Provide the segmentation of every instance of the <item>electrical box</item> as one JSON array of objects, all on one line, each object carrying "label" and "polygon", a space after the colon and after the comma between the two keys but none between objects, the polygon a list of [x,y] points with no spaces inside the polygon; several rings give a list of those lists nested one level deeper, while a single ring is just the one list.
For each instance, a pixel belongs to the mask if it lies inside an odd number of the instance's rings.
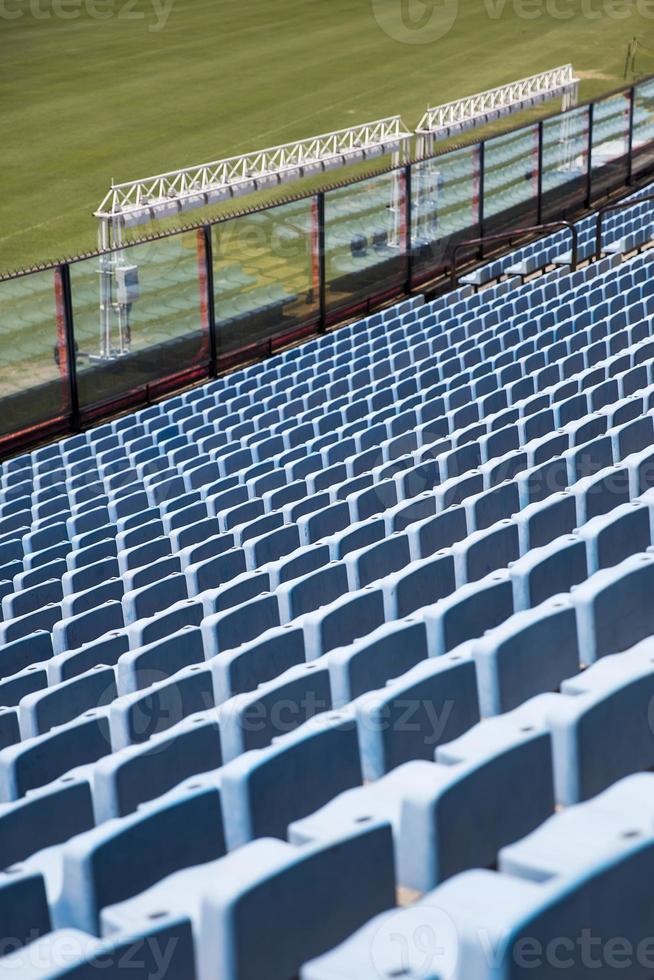
[{"label": "electrical box", "polygon": [[136,301],[139,296],[139,290],[138,267],[135,265],[117,266],[115,272],[117,299],[121,305],[127,305]]}]

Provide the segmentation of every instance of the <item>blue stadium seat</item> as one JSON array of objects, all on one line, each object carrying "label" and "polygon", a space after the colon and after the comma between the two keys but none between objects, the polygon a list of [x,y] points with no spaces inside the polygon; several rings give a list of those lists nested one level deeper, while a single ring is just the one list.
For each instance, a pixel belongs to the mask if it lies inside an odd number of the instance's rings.
[{"label": "blue stadium seat", "polygon": [[[365,814],[393,827],[398,883],[420,893],[435,887],[438,883],[467,868],[493,864],[500,848],[534,829],[554,811],[554,784],[551,761],[551,737],[537,704],[532,702],[500,717],[483,721],[451,742],[436,749],[436,762],[409,761],[374,783],[341,794],[316,813],[291,825],[289,838],[297,845],[324,842],[355,828]],[[462,827],[473,812],[478,818],[474,835],[462,834]]]},{"label": "blue stadium seat", "polygon": [[394,532],[384,540],[350,553],[345,557],[345,564],[347,571],[349,586],[352,590],[360,589],[407,565],[410,559],[409,541],[407,535],[401,532]]},{"label": "blue stadium seat", "polygon": [[216,653],[235,648],[255,638],[267,630],[281,624],[277,596],[265,593],[245,602],[204,618],[203,632],[204,638],[211,631],[210,649]]},{"label": "blue stadium seat", "polygon": [[120,694],[126,694],[149,687],[153,683],[168,677],[187,666],[202,662],[204,658],[204,647],[201,629],[196,626],[187,626],[178,632],[142,647],[123,652],[117,660],[117,684]]},{"label": "blue stadium seat", "polygon": [[3,936],[10,952],[23,949],[51,930],[51,920],[43,875],[37,872],[17,868],[0,873],[0,920],[3,924]]},{"label": "blue stadium seat", "polygon": [[341,708],[364,692],[381,687],[393,677],[401,675],[427,656],[427,636],[424,623],[409,619],[384,624],[363,638],[328,652],[326,659],[329,667],[333,706]]},{"label": "blue stadium seat", "polygon": [[564,805],[588,799],[625,775],[650,768],[654,749],[654,740],[649,715],[652,696],[651,658],[654,646],[648,638],[624,653],[602,658],[581,674],[564,682],[556,702],[548,709],[547,722],[553,733],[554,766],[557,800]]},{"label": "blue stadium seat", "polygon": [[104,822],[97,827],[77,835],[63,847],[63,877],[60,897],[55,915],[57,924],[77,928],[94,935],[99,935],[102,909],[132,897],[180,869],[210,862],[226,854],[219,793],[189,792],[185,796],[172,794],[156,803],[144,804],[137,813]]},{"label": "blue stadium seat", "polygon": [[432,759],[437,745],[457,737],[479,719],[479,712],[474,662],[465,654],[456,651],[447,655],[423,660],[402,675],[388,681],[383,689],[361,695],[356,704],[364,779],[376,779],[397,766],[412,759]]},{"label": "blue stadium seat", "polygon": [[285,623],[305,613],[310,612],[338,598],[349,590],[346,565],[332,561],[328,566],[306,574],[281,584],[277,590],[277,598],[281,622]]},{"label": "blue stadium seat", "polygon": [[183,669],[170,677],[153,683],[143,690],[123,695],[113,700],[109,708],[112,744],[116,749],[149,740],[153,735],[161,733],[190,715],[212,708],[215,702],[210,666],[196,664]]},{"label": "blue stadium seat", "polygon": [[107,705],[116,697],[117,691],[114,667],[98,665],[87,672],[42,690],[26,693],[20,701],[19,712],[21,735],[24,740],[38,736],[77,718],[87,711]]},{"label": "blue stadium seat", "polygon": [[132,812],[144,802],[164,794],[185,779],[218,767],[223,763],[219,729],[216,717],[210,712],[205,715],[192,715],[160,734],[152,736],[148,741],[129,746],[102,758],[93,767],[94,791],[94,808],[98,822]]},{"label": "blue stadium seat", "polygon": [[567,595],[558,595],[531,609],[518,612],[471,644],[471,653],[476,663],[479,701],[481,714],[485,717],[510,711],[537,694],[558,690],[563,680],[575,674],[579,668],[579,653],[574,605]]},{"label": "blue stadium seat", "polygon": [[329,669],[326,663],[322,661],[293,666],[270,681],[260,684],[256,690],[238,695],[221,705],[219,711],[221,738],[224,760],[228,762],[246,751],[266,747],[276,738],[293,730],[311,719],[314,715],[330,710],[332,706]]},{"label": "blue stadium seat", "polygon": [[246,752],[223,767],[221,779],[224,806],[226,838],[230,850],[258,837],[267,836],[285,838],[288,824],[316,809],[338,792],[361,783],[362,775],[354,713],[345,708],[323,715],[319,715],[294,731],[281,736],[269,747]]},{"label": "blue stadium seat", "polygon": [[50,848],[92,828],[95,824],[91,788],[88,779],[72,776],[62,778],[40,789],[33,790],[20,799],[0,805],[0,821],[2,844],[0,848],[0,868],[5,869],[28,858],[39,851]]},{"label": "blue stadium seat", "polygon": [[347,593],[313,612],[305,614],[301,619],[304,636],[306,659],[310,661],[315,660],[336,647],[345,645],[374,630],[384,622],[384,595],[381,589],[368,586],[356,592]]},{"label": "blue stadium seat", "polygon": [[[217,861],[172,875],[133,899],[106,909],[102,915],[103,931],[112,933],[151,920],[153,913],[165,907],[191,919],[196,945],[209,969],[227,980],[259,975],[277,978],[296,976],[304,962],[338,943],[372,916],[394,905],[394,881],[391,833],[384,826],[359,827],[352,835],[323,846],[297,848],[283,841],[267,839],[254,842]],[[245,923],[234,912],[244,906],[252,910]],[[324,908],[339,904],[339,916],[324,916]],[[254,920],[259,941],[252,943],[251,924]]]},{"label": "blue stadium seat", "polygon": [[463,506],[452,506],[435,515],[417,522],[407,528],[412,558],[425,558],[444,548],[450,547],[454,542],[461,540],[466,536],[468,528],[466,511]]},{"label": "blue stadium seat", "polygon": [[593,518],[579,530],[579,536],[584,540],[586,545],[588,574],[592,574],[601,569],[616,565],[629,556],[648,549],[651,543],[650,528],[650,513],[647,496],[640,500],[633,500],[627,504],[619,505],[607,514]]},{"label": "blue stadium seat", "polygon": [[95,975],[100,967],[106,980],[116,980],[123,975],[126,962],[137,963],[149,975],[155,975],[165,960],[166,976],[171,980],[196,980],[195,956],[190,923],[183,916],[174,920],[164,915],[156,926],[149,925],[139,932],[133,930],[102,939],[92,938],[88,933],[73,929],[57,929],[33,940],[30,944],[15,951],[0,959],[0,976],[21,976],[28,980],[45,980],[53,976],[52,967],[61,961],[62,949],[66,950],[65,965],[70,976],[81,979]]},{"label": "blue stadium seat", "polygon": [[129,637],[125,629],[112,631],[100,638],[83,645],[74,651],[68,651],[53,657],[47,664],[49,684],[53,685],[80,675],[89,671],[99,665],[116,665],[120,656],[129,649]]},{"label": "blue stadium seat", "polygon": [[63,775],[72,769],[98,760],[112,751],[109,724],[105,711],[100,710],[87,712],[80,718],[54,729],[49,732],[6,747],[0,753],[0,797],[4,803],[20,798],[31,789],[41,787]]},{"label": "blue stadium seat", "polygon": [[457,585],[460,586],[483,579],[496,569],[505,568],[519,557],[519,537],[517,524],[509,519],[505,519],[486,529],[471,532],[464,541],[455,543],[452,547]]},{"label": "blue stadium seat", "polygon": [[429,656],[439,656],[452,650],[461,643],[481,636],[486,630],[498,625],[513,613],[513,595],[508,570],[499,570],[479,581],[460,588],[449,597],[419,611],[420,618],[424,619],[427,627]]},{"label": "blue stadium seat", "polygon": [[586,581],[576,587],[572,596],[576,611],[580,653],[582,664],[590,664],[604,656],[626,650],[654,632],[653,612],[647,597],[651,594],[651,584],[654,574],[654,555],[640,553],[626,559],[616,566],[598,571]]},{"label": "blue stadium seat", "polygon": [[512,565],[510,569],[510,577],[512,582],[514,607],[516,611],[526,610],[538,605],[557,593],[567,592],[588,577],[585,542],[576,534],[569,534],[555,539],[548,544],[531,550]]}]

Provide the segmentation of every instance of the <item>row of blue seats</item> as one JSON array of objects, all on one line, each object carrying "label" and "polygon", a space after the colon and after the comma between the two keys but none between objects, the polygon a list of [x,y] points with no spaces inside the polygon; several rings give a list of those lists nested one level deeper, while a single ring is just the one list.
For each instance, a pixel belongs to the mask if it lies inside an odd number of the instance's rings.
[{"label": "row of blue seats", "polygon": [[[571,260],[569,232],[560,231],[530,243],[513,252],[509,258],[505,256],[482,265],[461,277],[461,282],[478,287],[506,275],[525,276],[552,264],[563,267],[569,265]],[[602,229],[603,251],[607,254],[620,254],[634,250],[651,239],[652,201],[637,203],[640,196],[648,193],[647,188],[624,199],[625,204],[633,200],[633,207],[615,212],[610,212],[603,218]],[[575,222],[578,235],[578,260],[586,260],[594,255],[596,247],[596,219],[594,215],[590,215]]]},{"label": "row of blue seats", "polygon": [[[561,461],[554,461],[545,474],[541,466],[536,474],[527,473],[527,479],[537,475],[540,479],[535,484],[536,493],[540,488],[538,483],[546,477],[555,483],[544,488],[550,492],[592,472],[648,445],[651,440],[651,417],[647,415],[624,423],[613,431],[606,431],[611,415],[601,415],[594,421],[592,433],[588,427],[574,429],[569,435],[561,433],[536,441],[531,448],[532,460],[523,452],[523,460],[513,455],[513,469],[517,474],[531,462],[539,461],[535,451],[548,447],[549,456],[543,455],[543,459],[553,456],[551,449],[564,450]],[[438,521],[429,519],[442,509],[438,500],[443,504],[451,503],[438,488],[437,459],[430,462],[431,484],[436,486],[435,492],[422,492],[418,500],[397,508],[397,493],[391,480],[387,482],[386,493],[382,493],[383,485],[361,493],[357,499],[359,504],[366,496],[371,496],[373,512],[386,505],[392,512],[383,520],[372,521],[373,541],[351,558],[345,557],[341,588],[359,588],[406,563],[411,555],[410,539],[408,534],[378,544],[374,543],[386,532],[399,532],[398,522],[411,530],[414,519],[421,518],[421,526],[413,529],[413,537],[416,542],[415,531],[425,531],[425,521],[432,532]],[[88,629],[90,620],[98,620],[100,635],[105,631],[104,626],[119,628],[126,622],[137,622],[142,616],[162,611],[155,607],[158,599],[166,606],[175,601],[182,601],[188,598],[189,587],[195,581],[196,569],[191,565],[186,571],[186,579],[179,575],[167,576],[135,592],[124,595],[122,582],[116,578],[118,591],[123,601],[122,615],[115,604],[101,602],[101,608],[96,615],[94,607],[72,618],[65,628],[54,625],[55,650],[65,652],[66,646],[75,648],[75,640],[68,640],[69,628],[74,628],[71,636],[79,635],[79,630]],[[511,515],[518,507],[520,497],[518,483],[494,490],[492,486],[484,491],[482,477],[472,474],[467,480],[454,478],[454,488],[460,491],[466,484],[469,492],[480,491],[467,506],[469,514],[467,530],[471,532],[505,516]],[[245,572],[245,561],[243,557],[240,565],[231,561],[232,552],[226,552],[217,558],[224,565],[224,558],[231,562],[234,584],[207,595],[200,594],[206,612],[215,612],[219,605],[224,609],[226,592],[231,593],[230,605],[235,605],[271,586],[270,575],[263,575],[265,568],[248,576]],[[318,521],[315,537],[310,533],[308,540],[322,546],[323,557],[314,549],[309,549],[308,559],[313,571],[331,557],[331,550],[321,542],[325,532],[334,531],[334,525],[326,526],[325,521],[333,521],[334,516],[338,516],[337,531],[347,529],[349,523],[347,502],[332,505],[309,516],[304,526],[311,531],[311,521]],[[281,613],[282,617],[291,617],[311,610],[315,594],[322,598],[321,587],[309,589],[300,582],[283,587],[289,597]],[[601,497],[599,478],[591,481],[593,495],[586,504],[587,489],[583,486],[581,494],[577,494],[576,519],[583,523],[607,502],[615,504],[621,498]],[[46,672],[43,668],[39,679],[35,672],[18,679],[32,691],[45,683]],[[577,441],[582,433],[585,437],[594,436],[588,445],[583,443],[572,449],[564,449],[570,437]],[[637,414],[643,410],[643,397],[627,401],[631,414]],[[135,549],[150,560],[155,556],[147,543]],[[521,536],[526,547],[532,546],[539,539],[524,531]],[[418,534],[417,543],[418,557],[427,557],[421,544],[425,536]],[[119,566],[116,570],[129,575],[129,564],[127,560],[134,549],[125,553],[127,566]],[[459,584],[463,584],[471,573],[458,571]],[[99,691],[100,678],[94,678],[90,690]],[[576,506],[570,497],[568,513],[574,515]],[[98,563],[101,567],[97,573],[108,571],[106,560]],[[298,542],[297,534],[290,544],[292,562],[294,553],[292,549]],[[523,503],[530,498],[533,488],[522,495]],[[500,443],[501,460],[509,447]],[[12,685],[17,693],[23,690],[19,682]],[[394,479],[405,480],[401,469]],[[331,580],[336,581],[336,570],[331,568]],[[293,596],[298,592],[301,596],[299,606]],[[609,487],[609,493],[617,494],[617,487]],[[58,692],[54,691],[52,701],[58,700]],[[447,491],[450,480],[446,480],[443,488]],[[365,544],[360,533],[358,545]],[[213,567],[216,563],[214,559],[208,559]],[[477,560],[477,567],[483,567],[483,558],[481,564]],[[11,659],[8,655],[5,659],[10,665]],[[44,583],[43,590],[47,589],[49,583]],[[112,619],[114,609],[118,615]],[[7,669],[7,676],[11,676],[11,670]],[[499,430],[498,436],[507,431]],[[56,668],[51,664],[50,673]],[[354,514],[354,520],[362,515]],[[470,449],[475,444],[466,444]]]},{"label": "row of blue seats", "polygon": [[[154,406],[152,410],[147,410],[138,416],[130,416],[117,422],[108,427],[104,427],[93,434],[95,439],[100,438],[105,434],[107,428],[113,429],[114,427],[121,431],[123,426],[128,427],[136,424],[139,418],[146,415],[155,417],[161,414],[162,410],[162,406]],[[28,458],[21,458],[21,459],[10,461],[10,470],[23,469],[28,463]],[[44,454],[46,458],[55,458],[59,453],[59,447],[48,447]],[[79,444],[75,439],[66,441],[60,445],[65,447],[71,444],[75,445]],[[188,393],[193,396],[192,401],[197,401],[198,391]],[[81,436],[81,443],[86,442],[86,438]],[[333,340],[338,335],[332,335],[329,339]],[[182,404],[185,396],[181,396]],[[248,381],[249,386],[251,387],[251,381]],[[170,407],[164,404],[164,408]],[[184,407],[181,403],[179,407]],[[37,457],[42,454],[37,453]],[[372,320],[376,320],[373,316]]]},{"label": "row of blue seats", "polygon": [[[590,610],[591,621],[595,615],[594,605],[597,601],[597,597],[601,595],[603,599],[604,609],[603,618],[604,627],[597,630],[603,637],[606,633],[606,626],[612,616],[612,611],[620,602],[616,603],[616,597],[620,594],[623,598],[627,595],[637,596],[639,600],[639,606],[636,610],[641,616],[642,621],[634,622],[634,629],[644,629],[646,633],[651,631],[651,624],[648,618],[647,596],[651,588],[651,577],[652,571],[651,564],[652,558],[643,566],[642,556],[638,556],[638,560],[628,562],[618,568],[612,576],[607,577],[605,573],[600,573],[595,582],[589,581],[585,596],[581,596],[583,609]],[[230,815],[237,811],[239,818],[232,826],[230,833],[234,835],[246,833],[245,829],[249,824],[239,809],[233,803],[229,808]],[[433,675],[435,669],[444,674],[451,661],[462,658],[453,656],[434,661],[438,668],[430,667],[430,674]],[[297,805],[307,807],[307,790],[311,788],[309,780],[305,778],[301,785],[301,800]],[[633,753],[634,749],[633,739],[627,738],[624,743],[619,746],[619,750],[616,755]],[[266,814],[259,814],[259,819],[263,819],[269,824],[263,832],[270,832],[270,820],[279,819],[278,815],[273,816],[266,807]],[[319,777],[320,788],[319,792],[324,792],[325,769],[323,764],[320,770]],[[473,590],[469,598],[476,598],[477,603],[481,603],[480,609],[483,609],[483,596],[479,599],[479,590]],[[433,690],[425,700],[429,701],[432,705],[440,703],[434,696]],[[279,788],[284,790],[285,804],[287,801],[288,781],[284,781]],[[499,599],[500,593],[500,586],[494,583],[491,587]],[[587,706],[580,700],[575,703],[583,713]],[[339,756],[339,779],[343,772],[341,765],[343,758],[342,752]],[[551,604],[554,610],[561,608],[560,600]],[[593,787],[593,779],[597,779],[597,771],[590,779],[589,786]],[[592,672],[587,672],[584,676],[584,683],[592,676]],[[618,673],[619,679],[624,680],[624,671]],[[572,661],[568,658],[568,665],[571,666],[574,661],[574,652]],[[450,697],[448,701],[456,703],[458,699]],[[497,576],[493,576],[494,582],[501,581]],[[585,753],[576,753],[581,757],[586,758]],[[583,618],[579,620],[581,629],[584,622]],[[478,617],[472,617],[477,619],[475,629],[479,626]],[[624,643],[624,630],[620,638]],[[281,832],[283,833],[284,825],[282,819]],[[280,750],[278,746],[275,751],[278,755]],[[335,720],[339,720],[339,716],[332,716]],[[601,772],[605,774],[605,769],[600,767]],[[546,613],[551,614],[552,610],[548,609]],[[578,686],[574,693],[579,694]],[[573,725],[575,730],[581,726]],[[268,808],[270,804],[270,797],[268,797]],[[606,776],[599,775],[600,780]],[[358,739],[361,741],[361,731]],[[365,758],[365,749],[362,749],[363,753]],[[618,764],[623,764],[621,758]],[[430,675],[426,675],[422,677],[423,682],[425,677]],[[600,677],[602,672],[597,671]],[[458,701],[461,701],[460,692]],[[341,714],[340,721],[344,720]],[[309,777],[309,772],[304,775]],[[602,723],[604,725],[604,715],[603,717]],[[638,584],[641,579],[642,585]],[[553,646],[557,645],[555,640]],[[525,636],[520,639],[527,639]],[[524,630],[520,630],[521,635]],[[429,692],[425,691],[425,696]],[[240,840],[236,836],[236,841]],[[401,727],[397,730],[402,731]],[[240,788],[239,792],[244,791]],[[619,592],[615,593],[617,588]],[[603,674],[606,675],[606,669]],[[560,636],[556,638],[560,640]],[[406,700],[402,703],[406,704]]]},{"label": "row of blue seats", "polygon": [[[318,853],[331,853],[358,839],[362,827],[384,838],[383,879],[393,882],[393,860],[401,880],[420,891],[474,863],[491,864],[498,849],[541,823],[553,810],[556,798],[568,804],[592,796],[620,775],[650,766],[654,746],[647,713],[652,694],[650,640],[625,653],[607,658],[562,687],[561,694],[543,695],[496,719],[483,721],[453,742],[437,748],[435,763],[409,763],[378,783],[339,797],[324,810],[290,827],[290,839],[298,849],[279,849],[294,864]],[[351,714],[343,711],[326,716],[316,728],[286,736],[269,751],[248,753],[240,768],[224,767],[220,780],[210,774],[176,790],[135,816],[76,836],[59,855],[63,871],[52,868],[52,855],[38,855],[14,871],[1,893],[42,890],[46,876],[53,926],[98,931],[101,921],[123,931],[163,906],[172,915],[191,912],[199,947],[205,955],[208,939],[200,922],[198,901],[222,865],[214,864],[229,847],[242,857],[230,864],[241,872],[230,887],[232,896],[250,890],[241,873],[249,865],[251,880],[261,888],[267,877],[265,866],[248,861],[248,840],[269,834],[283,837],[291,811],[311,812],[317,797],[327,798],[362,781]],[[535,612],[531,626],[549,632],[575,646],[569,607],[560,598]],[[654,557],[643,566],[639,556],[625,565],[615,581],[646,576],[637,592],[644,610],[651,587]],[[371,913],[380,881],[353,854],[358,874],[365,872],[368,903],[357,896],[356,914]],[[473,837],[475,849],[471,854],[469,838],[460,842],[462,813],[484,813],[486,820]],[[295,778],[271,778],[283,754],[296,752]],[[422,692],[431,705],[459,704],[466,688],[439,690],[437,700]],[[627,717],[630,724],[618,741],[611,734]],[[267,803],[251,811],[254,792]],[[396,839],[394,856],[389,843],[392,825]],[[159,882],[130,902],[127,898],[148,888],[151,882]],[[531,638],[515,630],[526,648]],[[157,850],[144,846],[144,841],[157,841]],[[102,912],[117,901],[125,907]],[[182,887],[184,880],[193,884],[193,893]],[[463,677],[463,666],[449,666]],[[295,896],[291,877],[285,886]],[[416,852],[416,841],[429,850]],[[397,794],[406,801],[398,810]],[[170,876],[161,875],[163,860]],[[388,889],[382,907],[390,905]],[[436,836],[427,828],[434,821]],[[518,783],[524,792],[511,792]],[[347,925],[353,927],[352,908]]]},{"label": "row of blue seats", "polygon": [[497,870],[470,870],[457,875],[427,894],[409,908],[390,910],[376,917],[339,947],[302,967],[301,980],[375,980],[380,976],[425,976],[421,966],[427,961],[432,976],[446,976],[456,980],[517,980],[533,974],[551,979],[566,970],[576,977],[613,976],[620,970],[639,980],[652,976],[650,895],[643,881],[652,855],[651,808],[653,774],[642,773],[621,780],[590,801],[551,816],[534,831],[500,851]]},{"label": "row of blue seats", "polygon": [[[388,794],[407,793],[413,809],[401,808],[404,837],[396,843],[395,860],[418,890],[431,874],[438,880],[460,871],[457,863],[493,863],[493,836],[500,837],[499,847],[542,822],[562,793],[566,803],[591,796],[618,776],[650,765],[654,746],[647,713],[652,694],[650,640],[629,652],[603,660],[571,683],[563,684],[561,695],[543,695],[495,721],[485,721],[452,744],[438,748],[433,781],[415,762],[375,786],[336,800],[328,810],[291,827],[291,838],[305,853],[289,856],[293,862],[357,839],[360,824],[380,833],[393,821],[398,805],[388,802]],[[316,790],[328,799],[341,786],[360,782],[352,721],[346,712],[333,713],[313,732],[286,737],[267,753],[250,753],[245,771],[262,774],[246,788],[240,771],[226,768],[220,781],[209,775],[171,793],[166,801],[128,821],[80,836],[64,850],[64,891],[53,911],[55,924],[97,930],[103,908],[146,886],[150,878],[159,881],[160,863],[153,873],[151,852],[141,842],[154,838],[169,857],[170,874],[190,864],[201,865],[220,856],[219,831],[226,833],[227,843],[245,858],[241,845],[253,836],[279,831],[293,806],[311,810]],[[104,921],[122,929],[165,904],[169,914],[187,913],[190,906],[201,956],[207,953],[208,940],[195,905],[220,865],[212,864],[168,877],[123,907],[104,913]],[[179,844],[177,827],[189,826],[190,806],[198,807],[199,794],[213,797],[213,825],[208,823],[205,841],[194,835],[190,855],[166,846],[164,827]],[[291,746],[305,754],[312,739],[317,762],[303,770],[303,787],[282,778],[273,781],[261,771]],[[630,575],[629,591],[638,595],[645,613],[653,573],[652,556],[644,566],[639,555],[615,572],[614,580],[625,587],[625,578]],[[555,633],[551,645],[567,633],[569,645],[577,646],[570,632],[570,607],[558,599],[535,613],[533,625]],[[493,812],[474,838],[477,849],[471,856],[468,846],[456,844],[462,812],[486,811],[492,802]],[[110,857],[98,864],[98,849],[114,846],[131,855],[124,875],[117,875]],[[24,866],[10,886],[17,889],[40,868],[47,876],[49,862],[38,858]],[[448,786],[458,786],[473,797],[448,817]],[[267,797],[253,825],[251,807],[253,787]],[[619,742],[612,738],[613,718],[631,721]],[[458,704],[462,693],[444,702],[442,689],[437,700],[425,694],[431,705]],[[511,789],[517,783],[529,783],[529,792],[521,794],[519,807]],[[437,821],[438,836],[419,830],[423,821]],[[489,768],[495,793],[489,798],[482,766]],[[430,842],[429,857],[415,851],[415,841]],[[214,806],[218,794],[224,796],[222,824]],[[88,866],[87,875],[74,871],[80,859]],[[256,882],[267,876],[259,861]],[[599,742],[611,753],[609,766],[605,752],[597,751]],[[230,894],[244,889],[242,875]],[[580,767],[571,784],[573,759]],[[180,887],[186,906],[177,904]],[[551,757],[555,775],[547,777]],[[521,636],[525,648],[533,637]],[[359,901],[357,911],[371,907]],[[192,883],[192,894],[182,886]],[[289,808],[289,794],[296,795]]]},{"label": "row of blue seats", "polygon": [[[275,595],[259,595],[215,613],[215,593],[194,604],[197,627],[189,624],[151,643],[129,649],[129,630],[115,630],[110,638],[93,641],[68,657],[53,657],[49,634],[43,633],[38,649],[39,661],[10,676],[0,687],[4,701],[19,702],[19,708],[3,712],[5,727],[13,718],[17,737],[39,740],[5,750],[5,793],[14,794],[23,781],[16,774],[30,769],[35,748],[43,756],[49,744],[50,767],[44,770],[43,782],[76,763],[62,754],[60,733],[44,739],[43,734],[102,704],[112,702],[110,740],[114,748],[144,739],[188,713],[225,702],[232,744],[248,745],[238,730],[240,715],[228,698],[272,681],[271,700],[286,686],[314,685],[316,704],[330,705],[328,674],[341,702],[359,694],[365,662],[355,649],[347,650],[337,670],[316,670],[324,654],[440,598],[452,597],[431,630],[429,652],[442,653],[479,626],[473,614],[465,587],[509,563],[513,608],[528,609],[559,590],[650,545],[649,495],[637,496],[654,464],[652,445],[626,458],[623,467],[610,467],[570,485],[572,492],[558,492],[476,532],[468,531],[468,518],[477,502],[473,497],[467,506],[457,505],[426,521],[449,537],[432,556],[412,560],[408,534],[398,534],[362,549],[341,565],[331,563],[290,582]],[[511,511],[518,500],[516,481],[501,485],[493,503]],[[60,683],[53,679],[53,669],[74,659],[89,669]],[[390,667],[368,654],[368,687]],[[594,659],[606,650],[586,637],[586,656]],[[274,735],[268,723],[259,727],[258,741]],[[313,662],[313,675],[298,668],[306,660]],[[216,658],[205,670],[195,666],[205,658]],[[174,608],[153,619],[170,621]],[[78,751],[88,752],[88,744],[73,743]],[[180,605],[179,612],[187,617],[189,605]],[[275,682],[277,670],[290,669]],[[352,581],[352,572],[366,578]],[[107,748],[99,739],[100,755]],[[569,535],[581,523],[579,534]],[[116,670],[102,663],[117,663]]]},{"label": "row of blue seats", "polygon": [[[7,542],[8,545],[11,545],[11,542]],[[12,545],[13,547],[17,547],[18,546]],[[155,478],[157,475],[159,474],[155,474]],[[131,486],[131,484],[128,484],[128,486]],[[11,532],[7,532],[10,534],[11,534]],[[128,495],[130,495],[129,493]]]}]

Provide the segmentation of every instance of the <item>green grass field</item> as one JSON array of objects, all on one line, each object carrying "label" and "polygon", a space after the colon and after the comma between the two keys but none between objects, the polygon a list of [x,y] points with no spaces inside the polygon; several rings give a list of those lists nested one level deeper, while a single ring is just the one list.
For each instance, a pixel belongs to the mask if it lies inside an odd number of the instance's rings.
[{"label": "green grass field", "polygon": [[[413,128],[427,106],[570,61],[583,76],[582,97],[592,97],[621,84],[628,38],[654,36],[654,4],[639,0],[499,0],[445,0],[443,27],[454,21],[441,38],[430,39],[432,3],[411,0],[414,27],[401,25],[402,5],[410,0],[4,0],[0,3],[1,123],[0,270],[6,270],[75,253],[95,246],[97,224],[91,214],[112,182],[140,177],[397,113]],[[637,69],[654,72],[654,58],[643,54]],[[419,30],[421,13],[428,25]]]}]

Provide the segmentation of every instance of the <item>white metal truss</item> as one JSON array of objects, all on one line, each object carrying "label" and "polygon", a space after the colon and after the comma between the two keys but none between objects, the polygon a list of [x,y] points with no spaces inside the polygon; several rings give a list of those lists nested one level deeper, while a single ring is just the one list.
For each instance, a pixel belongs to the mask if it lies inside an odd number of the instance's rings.
[{"label": "white metal truss", "polygon": [[571,63],[508,84],[429,109],[424,114],[416,130],[418,136],[429,137],[433,140],[444,139],[468,129],[531,106],[542,101],[563,97],[565,110],[576,103],[579,80],[575,75]]},{"label": "white metal truss", "polygon": [[[411,135],[397,115],[381,120],[197,166],[185,168],[143,179],[113,185],[94,214],[106,226],[142,224],[157,218],[168,217],[183,212],[356,162],[390,153],[399,154]],[[106,239],[102,244],[106,247],[110,242]]]},{"label": "white metal truss", "polygon": [[[392,154],[396,166],[403,160],[406,141],[413,138],[397,115],[369,123],[274,147],[142,179],[113,185],[94,214],[99,220],[99,244],[102,250],[121,245],[123,228],[168,217],[308,176],[386,154]],[[138,270],[127,263],[122,250],[101,254],[99,261],[100,315],[100,359],[114,359],[130,352],[130,315],[133,302],[138,296]]]}]

